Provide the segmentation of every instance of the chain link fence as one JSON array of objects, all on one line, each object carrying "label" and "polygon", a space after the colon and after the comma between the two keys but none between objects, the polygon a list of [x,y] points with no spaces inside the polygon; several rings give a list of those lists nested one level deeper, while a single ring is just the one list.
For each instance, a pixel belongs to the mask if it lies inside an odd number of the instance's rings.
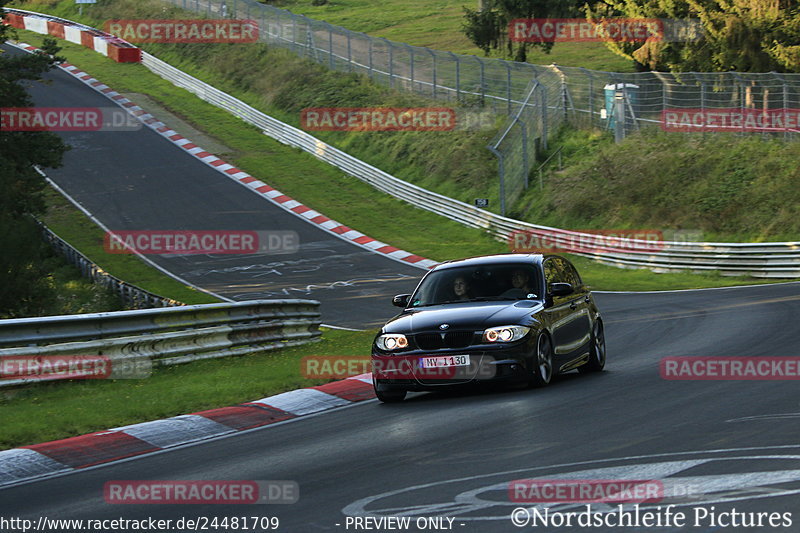
[{"label": "chain link fence", "polygon": [[[259,41],[290,49],[299,56],[311,59],[338,71],[362,73],[381,84],[466,108],[479,108],[508,116],[508,121],[487,147],[498,159],[501,212],[528,186],[529,175],[539,153],[546,148],[548,140],[565,124],[586,128],[597,127],[613,131],[618,141],[632,132],[647,128],[702,133],[727,131],[775,136],[788,140],[800,138],[800,74],[762,73],[616,73],[553,65],[544,66],[438,51],[373,37],[250,0],[165,0],[179,7],[211,17],[253,19],[259,24]],[[721,127],[719,121],[729,121]]]}]

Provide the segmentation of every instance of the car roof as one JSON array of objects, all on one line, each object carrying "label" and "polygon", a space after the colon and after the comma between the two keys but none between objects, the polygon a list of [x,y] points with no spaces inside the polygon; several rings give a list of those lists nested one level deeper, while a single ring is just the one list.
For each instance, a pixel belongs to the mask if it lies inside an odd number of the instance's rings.
[{"label": "car roof", "polygon": [[540,265],[543,259],[543,254],[530,254],[508,253],[506,254],[499,254],[479,256],[462,259],[447,261],[436,266],[433,270],[445,269],[468,266],[492,265],[499,264],[512,264],[517,263],[531,265]]}]

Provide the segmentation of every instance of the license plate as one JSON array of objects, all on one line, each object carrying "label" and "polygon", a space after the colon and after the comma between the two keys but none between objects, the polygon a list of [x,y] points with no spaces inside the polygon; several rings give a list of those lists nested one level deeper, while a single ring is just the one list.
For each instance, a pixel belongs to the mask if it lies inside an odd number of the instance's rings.
[{"label": "license plate", "polygon": [[470,366],[470,355],[453,355],[451,356],[425,357],[420,359],[420,367],[423,368],[457,367],[462,366]]}]

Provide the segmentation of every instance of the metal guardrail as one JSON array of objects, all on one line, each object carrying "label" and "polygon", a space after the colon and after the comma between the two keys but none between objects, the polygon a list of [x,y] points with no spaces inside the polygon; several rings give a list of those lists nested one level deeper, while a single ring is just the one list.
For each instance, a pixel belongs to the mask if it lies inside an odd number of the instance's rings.
[{"label": "metal guardrail", "polygon": [[56,252],[64,256],[68,261],[79,269],[83,277],[89,279],[95,283],[111,290],[128,306],[135,309],[144,309],[156,307],[163,307],[184,306],[182,302],[157,295],[120,279],[108,273],[44,225],[40,224],[44,238],[53,248]]},{"label": "metal guardrail", "polygon": [[[292,299],[196,305],[170,308],[4,320],[0,321],[0,358],[58,356],[103,356],[109,360],[109,364],[130,371],[132,365],[137,367],[166,366],[206,359],[243,355],[313,342],[321,336],[319,301]],[[54,375],[34,378],[0,379],[0,387],[66,378]],[[127,376],[112,372],[110,378]]]},{"label": "metal guardrail", "polygon": [[[142,62],[147,68],[175,85],[188,90],[207,102],[230,112],[245,121],[259,128],[267,135],[285,144],[299,148],[390,195],[468,226],[483,229],[500,239],[506,240],[516,231],[524,230],[553,238],[566,249],[579,233],[529,223],[501,216],[425,189],[397,178],[349,155],[303,131],[267,115],[239,100],[189,75],[148,53],[143,53]],[[660,250],[647,253],[603,251],[579,254],[615,266],[633,268],[649,268],[658,272],[690,270],[695,271],[718,271],[726,275],[748,275],[754,277],[787,278],[800,277],[800,242],[764,243],[691,243],[664,241]],[[652,242],[632,240],[633,244],[641,244],[642,249],[652,249]]]},{"label": "metal guardrail", "polygon": [[[638,129],[657,131],[663,122],[662,111],[690,108],[700,113],[731,109],[767,116],[769,110],[800,108],[800,73],[686,72],[650,72],[618,73],[552,65],[537,65],[430,49],[371,36],[300,15],[254,0],[163,0],[172,5],[207,16],[257,20],[260,40],[270,45],[282,47],[334,70],[365,74],[376,83],[458,105],[490,108],[509,117],[508,122],[488,148],[498,159],[498,171],[506,198],[500,201],[511,203],[526,186],[539,147],[546,148],[548,139],[564,124],[613,129],[612,101],[615,86],[627,93],[625,119],[617,130],[621,137]],[[769,132],[756,128],[758,134],[794,139],[800,138],[800,131],[796,127]],[[702,134],[712,133],[715,128],[701,128]],[[742,120],[742,135],[747,130]]]},{"label": "metal guardrail", "polygon": [[[499,239],[506,240],[518,231],[527,231],[548,237],[569,248],[580,233],[520,221],[492,213],[401,180],[335,148],[305,132],[271,117],[208,84],[189,75],[148,53],[142,53],[142,63],[156,74],[175,85],[186,89],[205,101],[223,109],[259,128],[267,135],[285,144],[299,148],[390,195],[468,226],[483,229]],[[800,242],[748,243],[694,243],[662,241],[659,250],[641,253],[600,250],[576,253],[604,263],[624,268],[648,268],[657,272],[682,271],[718,271],[722,274],[766,278],[800,278]],[[631,244],[640,244],[642,249],[652,250],[653,242],[632,240]]]}]

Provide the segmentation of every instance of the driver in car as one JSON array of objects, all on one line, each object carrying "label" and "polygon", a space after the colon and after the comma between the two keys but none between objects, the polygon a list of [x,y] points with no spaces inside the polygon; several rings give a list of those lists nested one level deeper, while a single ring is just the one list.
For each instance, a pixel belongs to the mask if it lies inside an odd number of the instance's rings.
[{"label": "driver in car", "polygon": [[535,296],[532,290],[529,286],[530,278],[529,273],[521,269],[517,269],[512,272],[511,281],[512,287],[504,292],[501,296],[504,297],[524,299]]},{"label": "driver in car", "polygon": [[456,297],[456,300],[467,300],[470,298],[468,294],[469,288],[466,278],[459,276],[454,279],[453,286],[453,291]]}]

